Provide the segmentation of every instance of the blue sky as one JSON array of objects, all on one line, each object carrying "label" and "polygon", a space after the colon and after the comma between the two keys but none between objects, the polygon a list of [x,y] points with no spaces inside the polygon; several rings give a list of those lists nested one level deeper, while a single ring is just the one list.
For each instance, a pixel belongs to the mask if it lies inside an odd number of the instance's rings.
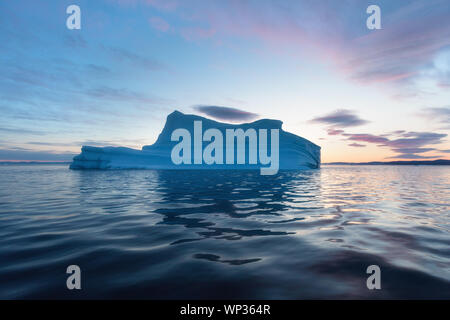
[{"label": "blue sky", "polygon": [[[450,104],[450,5],[447,0],[395,1],[263,1],[144,0],[48,1],[1,0],[0,5],[0,113],[0,160],[68,160],[80,150],[81,145],[108,145],[138,148],[155,141],[168,114],[175,110],[226,119],[227,111],[235,122],[237,114],[257,117],[282,119],[284,129],[304,137],[322,146],[322,161],[357,161],[449,158]],[[81,30],[66,29],[66,9],[71,3],[81,7]],[[368,4],[377,4],[381,9],[382,30],[369,30],[366,26]]]}]

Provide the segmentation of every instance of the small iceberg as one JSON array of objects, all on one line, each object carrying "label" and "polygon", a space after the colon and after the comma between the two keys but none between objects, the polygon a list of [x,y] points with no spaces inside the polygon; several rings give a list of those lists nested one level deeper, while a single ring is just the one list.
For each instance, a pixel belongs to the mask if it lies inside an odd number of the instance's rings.
[{"label": "small iceberg", "polygon": [[189,115],[176,111],[168,115],[165,125],[156,142],[152,145],[145,146],[140,150],[122,147],[101,147],[83,146],[80,154],[74,157],[70,169],[260,169],[262,174],[274,174],[280,169],[300,170],[305,169],[316,169],[320,167],[320,147],[304,138],[282,130],[282,122],[278,120],[263,119],[249,123],[239,124],[232,124],[219,122],[196,115]]}]

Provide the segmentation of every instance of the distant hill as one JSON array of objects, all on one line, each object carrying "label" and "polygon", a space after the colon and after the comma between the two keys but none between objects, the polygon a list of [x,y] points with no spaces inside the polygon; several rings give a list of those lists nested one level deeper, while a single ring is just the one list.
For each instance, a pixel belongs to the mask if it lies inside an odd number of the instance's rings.
[{"label": "distant hill", "polygon": [[440,160],[426,160],[404,161],[399,161],[379,162],[381,161],[365,162],[354,163],[348,162],[338,162],[324,163],[324,165],[450,165],[450,160],[442,159],[438,159]]}]

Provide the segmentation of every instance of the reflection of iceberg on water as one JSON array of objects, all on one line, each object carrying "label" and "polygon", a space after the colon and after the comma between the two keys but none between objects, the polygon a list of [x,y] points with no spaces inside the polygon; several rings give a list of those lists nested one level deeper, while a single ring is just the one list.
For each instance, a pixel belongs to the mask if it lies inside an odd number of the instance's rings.
[{"label": "reflection of iceberg on water", "polygon": [[262,173],[264,168],[281,169],[315,169],[320,167],[320,147],[303,138],[282,130],[282,121],[265,119],[243,124],[231,124],[218,122],[195,115],[187,115],[176,111],[168,115],[165,125],[156,142],[139,150],[122,147],[99,147],[83,146],[80,154],[75,156],[71,165],[70,169],[261,169]]}]

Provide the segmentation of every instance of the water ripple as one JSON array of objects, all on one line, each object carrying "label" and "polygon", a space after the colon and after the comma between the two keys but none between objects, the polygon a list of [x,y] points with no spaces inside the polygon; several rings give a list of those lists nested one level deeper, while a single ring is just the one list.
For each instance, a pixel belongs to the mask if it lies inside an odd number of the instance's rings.
[{"label": "water ripple", "polygon": [[[261,176],[255,171],[162,171],[140,170],[118,171],[70,171],[64,166],[34,166],[0,166],[0,298],[191,298],[273,298],[450,298],[450,238],[449,234],[450,196],[450,167],[326,166],[320,170],[296,172],[292,171],[281,172],[275,176]],[[71,264],[80,265],[83,277],[83,290],[75,293],[65,289],[66,267]],[[366,267],[374,263],[382,268],[382,290],[375,292],[366,289]]]}]

